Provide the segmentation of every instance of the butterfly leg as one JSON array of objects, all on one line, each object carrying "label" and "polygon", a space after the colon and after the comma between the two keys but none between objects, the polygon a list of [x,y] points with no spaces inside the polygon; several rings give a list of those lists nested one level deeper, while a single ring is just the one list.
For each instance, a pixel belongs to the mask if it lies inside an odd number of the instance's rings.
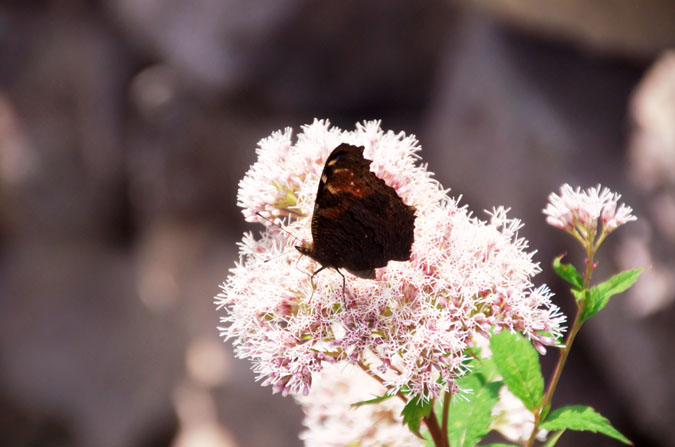
[{"label": "butterfly leg", "polygon": [[312,288],[312,293],[310,297],[309,301],[310,303],[313,296],[315,291],[314,276],[326,268],[328,268],[324,266],[322,266],[322,267],[315,271],[310,277],[310,281]]},{"label": "butterfly leg", "polygon": [[337,272],[342,278],[343,285],[342,289],[342,293],[343,301],[345,296],[344,294],[345,290],[346,282],[345,276],[338,270],[340,269],[335,269]]},{"label": "butterfly leg", "polygon": [[310,274],[307,270],[299,268],[298,265],[299,262],[302,258],[302,256],[299,256],[297,259],[295,264],[294,265],[294,266],[297,270],[307,274],[310,275]]},{"label": "butterfly leg", "polygon": [[327,268],[328,267],[323,266],[317,270],[311,275],[310,280],[313,289],[315,288],[314,281],[314,276],[316,275],[323,270]]}]

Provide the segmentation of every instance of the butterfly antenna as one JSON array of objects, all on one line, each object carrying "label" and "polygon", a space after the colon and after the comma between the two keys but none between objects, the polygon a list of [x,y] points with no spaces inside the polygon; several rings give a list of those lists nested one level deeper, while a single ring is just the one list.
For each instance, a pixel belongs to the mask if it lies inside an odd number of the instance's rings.
[{"label": "butterfly antenna", "polygon": [[280,225],[276,223],[268,218],[264,217],[263,215],[256,211],[256,215],[272,224],[292,237],[302,244],[305,241],[303,241],[287,230]]},{"label": "butterfly antenna", "polygon": [[270,261],[284,256],[293,251],[292,249],[284,252],[279,255],[269,258],[265,259],[264,262],[265,263],[269,262]]}]

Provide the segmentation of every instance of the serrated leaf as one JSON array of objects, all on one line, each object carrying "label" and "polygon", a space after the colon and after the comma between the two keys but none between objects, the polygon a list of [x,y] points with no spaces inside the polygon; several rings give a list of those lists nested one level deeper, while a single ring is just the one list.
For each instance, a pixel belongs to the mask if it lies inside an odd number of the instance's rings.
[{"label": "serrated leaf", "polygon": [[637,279],[644,269],[634,269],[618,273],[610,278],[606,281],[591,288],[586,298],[581,318],[582,323],[587,320],[605,307],[611,297],[624,291],[634,284]]},{"label": "serrated leaf", "polygon": [[549,437],[544,444],[543,447],[553,447],[555,446],[557,442],[565,431],[564,429],[555,432],[550,436]]},{"label": "serrated leaf", "polygon": [[563,279],[573,286],[575,289],[580,290],[583,288],[583,277],[576,269],[572,264],[565,264],[561,262],[562,258],[566,255],[562,255],[555,258],[553,263],[553,267],[556,273]]},{"label": "serrated leaf", "polygon": [[459,380],[457,385],[466,390],[470,390],[474,392],[465,396],[453,396],[449,411],[448,434],[450,445],[458,447],[473,447],[488,433],[492,418],[491,412],[498,399],[498,392],[502,385],[500,381],[485,384],[482,376],[475,374],[471,374]]},{"label": "serrated leaf", "polygon": [[393,397],[396,395],[392,394],[391,395],[387,395],[379,396],[369,400],[361,401],[352,404],[351,406],[356,408],[360,407],[364,405],[376,404],[383,401]]},{"label": "serrated leaf", "polygon": [[606,418],[596,412],[593,408],[579,405],[560,408],[552,412],[544,423],[540,424],[540,428],[552,431],[567,429],[579,431],[588,431],[596,433],[600,433],[618,440],[626,444],[632,445],[632,442],[615,429]]},{"label": "serrated leaf", "polygon": [[466,377],[473,375],[478,375],[482,378],[484,383],[495,381],[499,376],[499,372],[493,359],[478,356],[472,358],[464,364],[470,372],[464,376]]},{"label": "serrated leaf", "polygon": [[485,383],[494,382],[500,375],[499,371],[495,362],[492,358],[483,358],[477,364],[475,369],[475,373],[483,377]]},{"label": "serrated leaf", "polygon": [[543,395],[544,389],[544,382],[541,371],[538,354],[527,339],[520,335],[504,331],[491,337],[490,342],[493,358],[502,377],[504,382],[512,393],[519,398],[528,409],[533,410],[537,407]]},{"label": "serrated leaf", "polygon": [[425,402],[418,398],[412,398],[405,406],[401,413],[403,420],[403,424],[407,425],[412,432],[419,435],[420,422],[423,417],[429,416],[431,408],[431,402],[427,401]]},{"label": "serrated leaf", "polygon": [[578,290],[574,289],[571,289],[571,291],[574,296],[577,303],[581,302],[585,302],[588,301],[589,291],[588,289]]},{"label": "serrated leaf", "polygon": [[540,419],[542,422],[545,421],[548,416],[551,409],[551,404],[549,403],[541,410]]}]

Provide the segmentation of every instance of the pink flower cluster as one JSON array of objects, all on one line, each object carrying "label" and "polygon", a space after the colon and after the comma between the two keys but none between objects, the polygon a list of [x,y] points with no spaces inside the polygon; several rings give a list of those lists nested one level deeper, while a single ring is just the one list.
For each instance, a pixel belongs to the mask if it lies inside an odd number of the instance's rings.
[{"label": "pink flower cluster", "polygon": [[[541,352],[556,341],[564,321],[546,286],[534,287],[531,278],[541,270],[527,250],[527,242],[518,236],[520,221],[508,218],[504,209],[493,209],[487,222],[472,216],[465,207],[461,207],[418,161],[419,146],[414,137],[382,130],[378,121],[359,124],[354,131],[343,131],[318,120],[304,127],[294,143],[289,128],[259,142],[258,159],[240,183],[238,201],[247,220],[262,223],[266,228],[257,238],[248,232],[239,244],[240,257],[215,301],[223,311],[221,335],[232,340],[238,357],[250,359],[259,378],[276,392],[308,394],[313,376],[330,363],[349,363],[378,376],[389,394],[403,390],[427,399],[457,388],[455,379],[464,373],[465,350],[477,333],[489,337],[490,328],[523,332]],[[342,277],[333,270],[325,270],[314,277],[314,290],[309,276],[321,266],[293,250],[300,243],[287,233],[310,240],[310,224],[319,177],[328,154],[342,142],[365,147],[364,157],[373,161],[370,169],[396,191],[406,204],[416,206],[415,237],[410,261],[390,263],[377,271],[375,280],[357,278],[345,272],[347,280],[343,295]],[[275,220],[278,226],[260,218],[257,213]]]},{"label": "pink flower cluster", "polygon": [[325,367],[314,382],[311,391],[307,396],[299,395],[295,397],[302,407],[305,415],[304,424],[306,428],[299,436],[304,442],[305,447],[339,447],[348,446],[371,447],[421,447],[425,445],[425,441],[415,436],[402,422],[401,412],[404,406],[403,402],[395,396],[376,404],[353,407],[354,403],[384,395],[387,390],[366,373],[357,367],[350,365],[339,365],[333,364]]},{"label": "pink flower cluster", "polygon": [[[589,247],[598,246],[606,236],[622,225],[637,218],[631,214],[633,209],[623,204],[618,204],[620,195],[598,185],[587,189],[583,191],[579,188],[573,189],[568,183],[561,187],[561,194],[550,193],[549,202],[543,212],[547,217],[547,223],[569,233]],[[600,233],[598,233],[598,220],[602,225]]]}]

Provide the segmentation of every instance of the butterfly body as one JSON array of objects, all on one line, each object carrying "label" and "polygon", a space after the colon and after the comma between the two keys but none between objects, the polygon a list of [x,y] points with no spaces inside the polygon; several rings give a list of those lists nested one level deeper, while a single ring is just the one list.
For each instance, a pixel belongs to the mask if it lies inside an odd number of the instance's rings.
[{"label": "butterfly body", "polygon": [[323,266],[316,273],[325,268],[344,269],[357,276],[368,279],[374,278],[374,269],[386,266],[390,260],[399,261],[409,260],[411,247],[414,240],[415,208],[405,204],[396,192],[370,170],[371,161],[363,157],[363,148],[342,143],[330,155],[325,164],[319,183],[311,225],[313,241],[296,247],[301,253],[314,259]]}]

